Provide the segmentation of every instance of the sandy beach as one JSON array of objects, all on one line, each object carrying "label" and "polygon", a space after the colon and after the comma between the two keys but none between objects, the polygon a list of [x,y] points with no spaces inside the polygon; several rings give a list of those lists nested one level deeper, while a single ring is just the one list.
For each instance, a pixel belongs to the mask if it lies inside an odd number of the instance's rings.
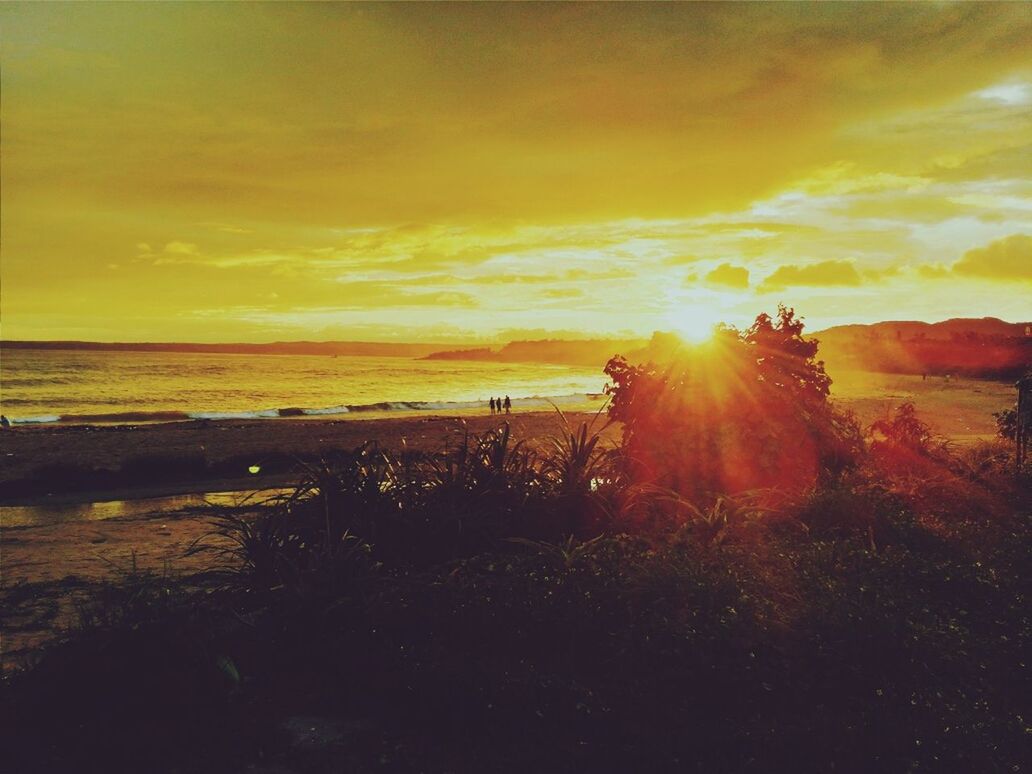
[{"label": "sandy beach", "polygon": [[[315,460],[337,451],[354,449],[371,439],[391,450],[431,451],[460,443],[465,433],[481,434],[509,422],[514,439],[537,443],[561,431],[556,412],[529,412],[502,416],[486,414],[378,416],[329,420],[301,419],[197,421],[147,425],[22,427],[3,432],[0,502],[6,515],[2,536],[3,572],[0,593],[4,608],[2,662],[9,668],[75,620],[75,598],[88,596],[91,588],[131,568],[191,575],[207,569],[211,556],[184,557],[187,548],[210,529],[202,496],[171,498],[188,493],[247,492],[289,485],[297,476],[298,460]],[[968,443],[993,437],[992,411],[1005,407],[1013,394],[1010,385],[994,382],[923,380],[919,377],[863,374],[838,380],[836,402],[868,423],[887,414],[906,399],[914,401],[926,422],[957,443]],[[126,501],[107,509],[84,505],[84,516],[73,514],[53,523],[17,521],[17,506],[46,509],[62,503],[89,503],[99,501]],[[571,425],[595,418],[591,413],[568,413]],[[619,439],[620,425],[609,425],[605,435],[613,444]],[[247,472],[252,464],[260,467],[258,476]]]},{"label": "sandy beach", "polygon": [[[336,451],[352,450],[373,439],[388,450],[434,451],[461,442],[465,433],[481,434],[509,422],[515,440],[543,439],[560,431],[561,423],[554,411],[505,415],[473,414],[454,416],[431,415],[335,419],[283,419],[199,421],[136,425],[54,425],[9,429],[3,433],[3,455],[0,469],[0,504],[48,502],[55,498],[93,500],[190,492],[262,488],[289,480],[300,459],[316,459]],[[570,424],[593,420],[594,413],[567,413]],[[252,465],[259,465],[259,475],[248,473]],[[601,427],[607,418],[602,415],[596,424]]]},{"label": "sandy beach", "polygon": [[[465,432],[480,434],[509,421],[515,439],[540,440],[559,431],[560,420],[554,411],[521,412],[506,416],[471,411],[458,414],[357,415],[342,419],[301,418],[187,421],[153,424],[24,426],[3,431],[0,461],[0,505],[69,501],[80,502],[208,491],[244,490],[288,484],[296,472],[299,459],[314,460],[337,451],[354,449],[371,439],[391,450],[433,451],[460,442]],[[904,401],[914,401],[922,418],[937,432],[961,444],[990,438],[996,433],[992,413],[1008,406],[1014,401],[1013,385],[1000,382],[933,378],[848,372],[836,375],[832,398],[842,408],[855,412],[864,425],[888,415]],[[595,418],[592,413],[567,413],[571,425]],[[616,439],[620,430],[612,426],[609,437]],[[248,471],[257,464],[257,476]]]},{"label": "sandy beach", "polygon": [[[3,523],[0,599],[4,608],[0,660],[6,669],[23,663],[25,657],[45,642],[60,636],[60,629],[76,623],[76,599],[87,598],[97,585],[131,569],[189,576],[210,568],[211,555],[184,556],[191,544],[210,530],[202,498],[180,501],[164,496],[190,492],[253,491],[287,484],[295,478],[297,459],[315,459],[340,450],[351,450],[372,439],[389,449],[431,451],[461,442],[465,433],[481,434],[509,422],[515,441],[539,442],[561,430],[555,411],[508,415],[424,416],[337,420],[297,419],[173,423],[135,426],[70,426],[18,428],[3,434],[3,464],[0,481],[7,513],[15,513],[12,502],[46,507],[57,503],[132,498],[161,498],[150,508],[146,499],[128,516],[17,526]],[[200,457],[212,474],[162,480],[159,463]],[[67,486],[79,477],[112,480],[126,467],[137,472],[130,488],[76,490]],[[63,470],[72,480],[51,479],[51,495],[37,485]],[[593,420],[594,414],[567,414],[570,423]],[[259,463],[264,473],[250,476],[246,468]],[[620,432],[615,425],[606,432],[615,442]],[[20,486],[21,496],[13,499],[7,493]]]}]

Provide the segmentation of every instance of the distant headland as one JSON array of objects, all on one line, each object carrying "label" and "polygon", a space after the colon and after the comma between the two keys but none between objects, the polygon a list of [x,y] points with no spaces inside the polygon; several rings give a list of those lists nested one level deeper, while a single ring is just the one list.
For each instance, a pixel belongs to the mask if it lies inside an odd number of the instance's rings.
[{"label": "distant headland", "polygon": [[[1032,365],[1032,322],[1009,322],[991,317],[979,318],[955,318],[933,323],[918,321],[889,321],[835,326],[805,334],[821,341],[820,355],[831,367],[902,373],[947,373],[1007,377]],[[631,360],[647,360],[652,349],[676,339],[676,334],[655,333],[651,338],[608,338],[513,340],[497,348],[474,343],[467,347],[444,350],[439,342],[293,341],[264,343],[117,342],[70,341],[0,341],[0,349],[241,354],[386,357],[417,358],[442,361],[519,362],[602,367],[613,355],[620,354]]]}]

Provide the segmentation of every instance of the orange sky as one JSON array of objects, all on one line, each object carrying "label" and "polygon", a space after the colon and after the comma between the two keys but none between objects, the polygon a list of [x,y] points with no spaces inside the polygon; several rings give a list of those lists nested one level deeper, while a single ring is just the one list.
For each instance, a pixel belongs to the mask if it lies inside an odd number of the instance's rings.
[{"label": "orange sky", "polygon": [[499,5],[7,4],[2,5],[2,246],[0,313],[3,338],[128,340],[429,339],[696,330],[718,319],[741,323],[784,300],[819,327],[842,322],[994,315],[1014,320],[1032,316],[1032,4]]}]

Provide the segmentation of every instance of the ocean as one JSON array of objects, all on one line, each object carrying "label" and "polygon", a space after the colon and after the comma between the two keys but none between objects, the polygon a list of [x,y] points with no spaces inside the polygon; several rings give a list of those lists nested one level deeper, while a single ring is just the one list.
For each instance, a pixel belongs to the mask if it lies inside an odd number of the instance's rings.
[{"label": "ocean", "polygon": [[430,360],[395,357],[197,353],[115,352],[15,349],[0,351],[0,411],[14,424],[151,422],[196,419],[260,418],[341,415],[357,412],[437,411],[444,412],[486,407],[490,397],[510,396],[515,408],[549,408],[552,402],[562,408],[596,407],[607,379],[600,369],[549,364]]}]

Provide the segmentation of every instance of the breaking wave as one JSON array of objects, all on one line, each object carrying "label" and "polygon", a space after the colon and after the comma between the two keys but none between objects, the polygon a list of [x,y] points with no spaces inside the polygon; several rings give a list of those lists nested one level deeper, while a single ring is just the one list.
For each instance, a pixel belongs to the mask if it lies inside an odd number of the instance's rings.
[{"label": "breaking wave", "polygon": [[[477,409],[488,410],[488,400],[473,401],[390,401],[365,404],[346,404],[317,408],[291,407],[244,411],[131,411],[84,414],[53,414],[10,418],[11,425],[68,424],[114,424],[192,421],[241,420],[270,419],[296,417],[315,417],[382,412],[440,412],[467,411]],[[606,396],[600,393],[576,393],[556,396],[531,396],[512,399],[513,410],[547,410],[555,406],[562,408],[601,406]]]}]

